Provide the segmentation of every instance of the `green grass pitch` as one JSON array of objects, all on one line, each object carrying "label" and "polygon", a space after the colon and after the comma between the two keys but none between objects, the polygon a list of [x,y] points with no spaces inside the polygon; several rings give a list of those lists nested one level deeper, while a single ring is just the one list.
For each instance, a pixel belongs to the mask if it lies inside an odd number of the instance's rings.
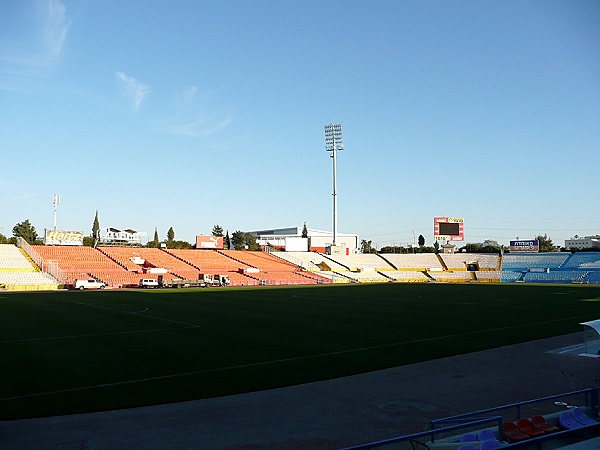
[{"label": "green grass pitch", "polygon": [[488,284],[386,284],[300,287],[21,293],[0,293],[0,420],[122,408],[226,395],[316,381],[579,331],[581,322],[600,317],[600,287],[567,285],[547,286]]}]

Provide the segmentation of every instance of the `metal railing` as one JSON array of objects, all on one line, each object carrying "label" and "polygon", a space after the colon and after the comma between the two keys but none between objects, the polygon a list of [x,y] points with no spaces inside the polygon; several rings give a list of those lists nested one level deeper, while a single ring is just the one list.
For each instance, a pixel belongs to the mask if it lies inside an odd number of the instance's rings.
[{"label": "metal railing", "polygon": [[53,261],[51,260],[47,261],[38,254],[33,248],[30,244],[21,237],[17,237],[17,247],[22,248],[36,264],[37,264],[41,271],[47,273],[51,275],[61,283],[65,283],[67,280],[67,278],[62,270],[59,266],[57,261]]},{"label": "metal railing", "polygon": [[[431,443],[435,443],[437,437],[441,434],[446,434],[450,432],[474,428],[486,424],[494,423],[497,429],[498,440],[503,441],[502,425],[504,420],[502,415],[494,414],[484,418],[480,416],[501,411],[513,410],[515,420],[521,418],[522,407],[538,403],[556,400],[560,400],[556,405],[567,406],[562,400],[579,395],[584,397],[583,406],[590,408],[594,416],[598,416],[599,395],[600,387],[596,387],[543,397],[525,401],[508,404],[496,407],[434,420],[430,422],[430,430],[344,448],[343,450],[363,450],[377,448],[399,443],[414,441],[420,438],[429,438]],[[566,430],[509,444],[502,448],[516,448],[526,446],[534,446],[540,450],[543,442],[556,437],[575,433],[582,429]]]}]

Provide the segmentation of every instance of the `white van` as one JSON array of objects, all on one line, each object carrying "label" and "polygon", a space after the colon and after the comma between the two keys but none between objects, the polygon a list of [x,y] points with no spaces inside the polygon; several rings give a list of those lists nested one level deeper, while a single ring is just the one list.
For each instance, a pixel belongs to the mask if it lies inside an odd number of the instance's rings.
[{"label": "white van", "polygon": [[159,286],[159,284],[157,280],[155,279],[141,279],[139,283],[140,288],[141,287],[148,288],[155,288]]},{"label": "white van", "polygon": [[106,286],[106,284],[100,281],[98,281],[94,279],[76,279],[74,282],[74,288],[77,289],[81,290],[86,289],[104,289]]}]

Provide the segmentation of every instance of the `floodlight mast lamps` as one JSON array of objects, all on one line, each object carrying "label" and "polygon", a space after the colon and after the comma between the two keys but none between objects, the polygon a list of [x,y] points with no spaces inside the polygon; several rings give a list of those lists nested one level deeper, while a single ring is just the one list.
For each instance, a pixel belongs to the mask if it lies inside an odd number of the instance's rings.
[{"label": "floodlight mast lamps", "polygon": [[331,152],[331,156],[333,159],[333,246],[337,246],[337,151],[340,151],[344,149],[342,142],[342,135],[341,124],[337,123],[335,124],[328,124],[324,126],[325,130],[325,141],[326,151]]},{"label": "floodlight mast lamps", "polygon": [[55,193],[53,195],[54,216],[54,220],[53,229],[56,230],[57,228],[57,206],[59,205],[60,201],[60,195]]}]

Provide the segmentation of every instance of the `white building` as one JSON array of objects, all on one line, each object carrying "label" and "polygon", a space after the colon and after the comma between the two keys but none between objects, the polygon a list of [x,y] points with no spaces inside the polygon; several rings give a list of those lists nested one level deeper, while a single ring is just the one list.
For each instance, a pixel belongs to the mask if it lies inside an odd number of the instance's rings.
[{"label": "white building", "polygon": [[147,232],[138,232],[137,230],[127,229],[122,230],[114,227],[107,227],[99,229],[99,237],[98,241],[100,245],[130,246],[138,246],[143,245],[142,238],[147,236]]},{"label": "white building", "polygon": [[600,247],[600,235],[594,235],[592,236],[578,237],[576,236],[572,239],[565,240],[565,248],[574,249],[583,249],[596,247]]},{"label": "white building", "polygon": [[[322,253],[327,253],[327,248],[333,246],[333,232],[318,230],[307,228],[308,239],[301,241],[303,227],[291,227],[285,228],[251,231],[251,233],[256,237],[261,248],[270,246],[288,251],[316,251]],[[360,249],[359,237],[355,234],[349,234],[337,233],[337,246],[345,249],[346,254],[358,253]]]}]

